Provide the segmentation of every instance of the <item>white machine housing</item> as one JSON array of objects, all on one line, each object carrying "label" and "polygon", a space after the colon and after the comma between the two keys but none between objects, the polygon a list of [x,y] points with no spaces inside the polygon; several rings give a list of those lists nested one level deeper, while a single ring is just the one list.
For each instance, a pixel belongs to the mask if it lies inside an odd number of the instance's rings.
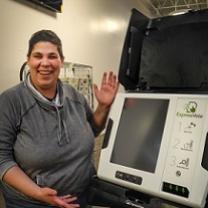
[{"label": "white machine housing", "polygon": [[208,120],[208,95],[188,94],[145,93],[118,93],[110,112],[109,117],[110,129],[108,124],[106,132],[105,144],[101,152],[98,170],[98,178],[131,189],[158,197],[183,205],[194,207],[204,207],[208,190],[208,173],[207,169],[203,164],[203,158],[206,153],[204,150],[207,138]]}]

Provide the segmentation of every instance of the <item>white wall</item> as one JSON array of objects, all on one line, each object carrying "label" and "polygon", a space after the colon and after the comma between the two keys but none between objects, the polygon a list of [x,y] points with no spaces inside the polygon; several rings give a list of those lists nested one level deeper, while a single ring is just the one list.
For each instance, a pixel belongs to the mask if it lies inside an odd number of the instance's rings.
[{"label": "white wall", "polygon": [[[94,69],[94,81],[98,83],[103,72],[110,69],[117,73],[119,65],[121,52],[131,10],[134,7],[141,11],[148,16],[151,16],[147,3],[143,0],[63,0],[63,13],[57,14],[47,12],[39,7],[34,5],[23,0],[0,0],[0,87],[0,92],[18,83],[19,83],[19,70],[26,58],[28,43],[31,34],[41,29],[52,29],[59,35],[62,40],[66,61],[69,61],[92,65]],[[0,207],[4,207],[3,206],[0,192]]]},{"label": "white wall", "polygon": [[94,81],[98,83],[100,81],[102,72],[110,69],[117,73],[119,65],[121,52],[131,9],[134,7],[141,10],[149,17],[148,10],[142,0],[63,0],[63,12],[56,14],[40,8],[31,3],[27,3],[23,0],[0,0],[0,59],[0,92],[13,85],[19,82],[19,70],[22,64],[26,59],[28,40],[33,32],[42,29],[52,29],[59,35],[63,43],[63,48],[66,60],[69,61],[92,65],[94,69]]}]

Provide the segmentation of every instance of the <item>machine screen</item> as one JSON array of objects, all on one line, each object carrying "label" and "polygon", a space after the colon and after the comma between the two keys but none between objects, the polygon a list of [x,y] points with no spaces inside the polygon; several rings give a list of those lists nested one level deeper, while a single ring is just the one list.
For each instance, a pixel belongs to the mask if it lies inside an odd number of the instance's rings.
[{"label": "machine screen", "polygon": [[117,164],[128,167],[140,170],[154,173],[156,166],[162,138],[169,103],[169,99],[157,99],[135,98],[125,98],[124,104],[119,124],[111,157],[111,162]]}]

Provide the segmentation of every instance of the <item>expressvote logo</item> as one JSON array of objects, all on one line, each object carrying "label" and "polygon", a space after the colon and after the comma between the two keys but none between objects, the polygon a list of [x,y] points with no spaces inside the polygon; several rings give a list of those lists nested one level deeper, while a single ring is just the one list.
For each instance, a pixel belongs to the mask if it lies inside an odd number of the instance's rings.
[{"label": "expressvote logo", "polygon": [[185,105],[185,112],[188,113],[195,113],[197,109],[197,105],[198,106],[196,102],[194,101],[189,101],[191,102],[187,102],[189,103]]},{"label": "expressvote logo", "polygon": [[197,102],[193,101],[189,101],[189,102],[185,104],[184,109],[184,111],[182,112],[177,112],[176,115],[177,116],[182,118],[185,117],[202,118],[203,118],[203,115],[199,113],[197,113],[198,106]]}]

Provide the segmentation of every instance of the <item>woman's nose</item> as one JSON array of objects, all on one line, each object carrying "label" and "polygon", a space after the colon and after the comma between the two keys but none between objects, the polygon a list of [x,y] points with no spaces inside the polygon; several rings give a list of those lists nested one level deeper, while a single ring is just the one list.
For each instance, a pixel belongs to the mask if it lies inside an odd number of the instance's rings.
[{"label": "woman's nose", "polygon": [[50,63],[48,58],[46,57],[41,59],[41,64],[42,66],[46,66],[50,64],[48,63]]}]

